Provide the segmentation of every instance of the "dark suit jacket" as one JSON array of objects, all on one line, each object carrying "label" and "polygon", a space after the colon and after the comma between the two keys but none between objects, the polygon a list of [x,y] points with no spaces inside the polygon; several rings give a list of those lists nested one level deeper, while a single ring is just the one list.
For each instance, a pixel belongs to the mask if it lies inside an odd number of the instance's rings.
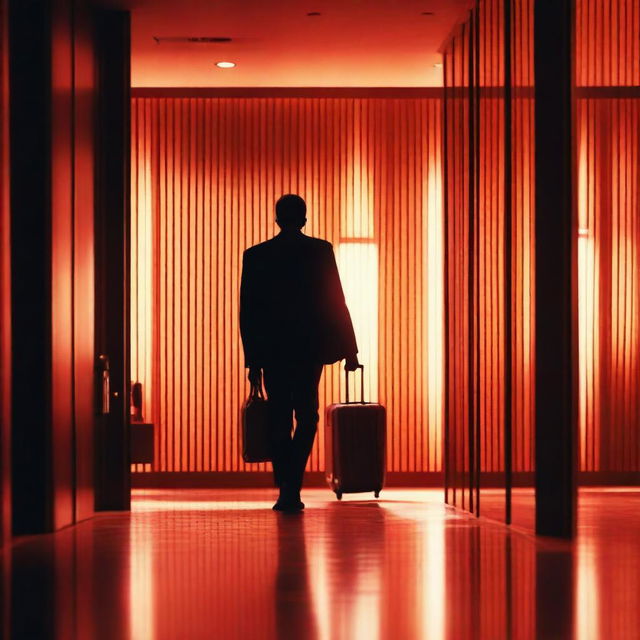
[{"label": "dark suit jacket", "polygon": [[345,301],[331,243],[299,233],[286,232],[244,251],[240,306],[240,326],[244,349],[246,366],[263,366],[272,363],[298,361],[328,364],[357,354],[357,347],[351,319]]}]

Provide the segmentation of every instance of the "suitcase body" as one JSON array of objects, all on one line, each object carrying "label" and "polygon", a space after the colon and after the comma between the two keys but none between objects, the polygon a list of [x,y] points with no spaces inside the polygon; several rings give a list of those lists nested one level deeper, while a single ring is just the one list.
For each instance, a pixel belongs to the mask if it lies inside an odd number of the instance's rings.
[{"label": "suitcase body", "polygon": [[377,498],[384,484],[386,448],[386,410],[382,405],[374,403],[356,402],[349,402],[347,393],[347,403],[332,404],[326,409],[325,432],[325,467],[326,481],[340,500],[343,493],[373,492]]}]

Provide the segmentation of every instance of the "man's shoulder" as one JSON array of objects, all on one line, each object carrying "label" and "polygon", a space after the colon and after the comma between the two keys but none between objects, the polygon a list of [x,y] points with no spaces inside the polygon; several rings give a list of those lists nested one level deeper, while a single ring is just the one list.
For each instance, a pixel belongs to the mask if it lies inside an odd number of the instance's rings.
[{"label": "man's shoulder", "polygon": [[332,250],[332,244],[326,240],[309,236],[305,236],[307,242],[312,246],[318,250]]},{"label": "man's shoulder", "polygon": [[[262,255],[267,254],[271,251],[277,251],[281,248],[278,242],[278,235],[272,238],[247,248],[244,252],[245,257],[256,257]],[[303,243],[312,250],[321,251],[325,251],[332,250],[332,244],[326,240],[310,236],[302,235],[299,241]]]},{"label": "man's shoulder", "polygon": [[245,249],[244,253],[245,257],[251,257],[259,255],[264,252],[269,250],[269,247],[272,245],[273,239],[268,240],[249,247]]}]

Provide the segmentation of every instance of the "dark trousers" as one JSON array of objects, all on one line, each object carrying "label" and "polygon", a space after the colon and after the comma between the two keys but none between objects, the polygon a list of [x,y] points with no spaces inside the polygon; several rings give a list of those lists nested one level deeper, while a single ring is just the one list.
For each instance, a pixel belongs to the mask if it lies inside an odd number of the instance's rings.
[{"label": "dark trousers", "polygon": [[[318,387],[323,368],[323,364],[311,363],[280,363],[265,366],[263,370],[264,383],[268,398],[270,435],[272,450],[272,462],[275,482],[278,487],[296,492],[300,492],[305,467],[313,445],[319,418]],[[295,431],[292,436],[294,411],[296,422]]]}]

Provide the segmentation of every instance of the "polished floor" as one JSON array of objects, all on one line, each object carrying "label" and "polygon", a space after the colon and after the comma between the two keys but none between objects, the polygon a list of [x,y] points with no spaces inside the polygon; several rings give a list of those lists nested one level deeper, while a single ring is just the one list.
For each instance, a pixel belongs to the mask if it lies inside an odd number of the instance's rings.
[{"label": "polished floor", "polygon": [[470,518],[443,505],[441,490],[386,490],[378,501],[368,496],[349,496],[339,503],[326,489],[306,491],[307,510],[299,516],[271,512],[272,490],[136,491],[131,514],[105,514],[54,535],[29,538],[15,544],[4,553],[3,626],[8,638],[173,640],[224,639],[376,640],[381,639],[533,639],[620,640],[640,638],[640,491],[622,489],[582,490],[580,500],[580,531],[575,544],[540,539],[486,520]]}]

